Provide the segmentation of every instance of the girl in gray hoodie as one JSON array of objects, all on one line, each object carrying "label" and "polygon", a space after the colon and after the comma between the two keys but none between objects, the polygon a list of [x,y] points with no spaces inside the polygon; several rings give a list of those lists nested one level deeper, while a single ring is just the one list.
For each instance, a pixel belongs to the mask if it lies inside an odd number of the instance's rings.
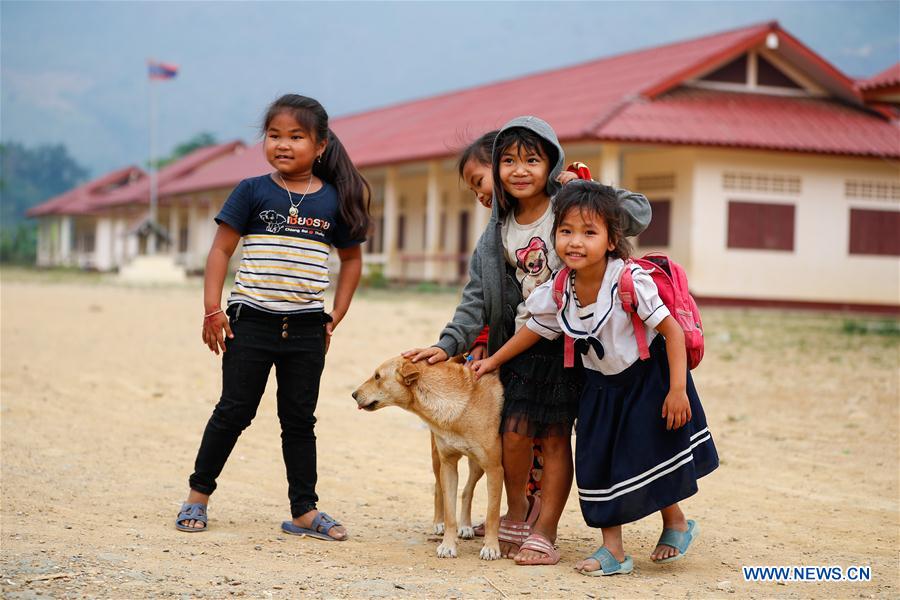
[{"label": "girl in gray hoodie", "polygon": [[[492,169],[494,184],[492,216],[470,261],[469,278],[454,316],[432,348],[411,350],[403,354],[415,361],[425,359],[432,364],[467,351],[485,323],[489,325],[488,353],[496,352],[529,318],[524,299],[562,265],[552,242],[552,199],[561,187],[557,179],[565,162],[564,152],[551,126],[535,116],[514,118],[500,130],[492,151]],[[500,528],[501,553],[521,564],[556,564],[560,556],[537,549],[545,545],[528,542],[532,535],[554,542],[560,517],[572,483],[573,471],[571,434],[583,377],[581,369],[563,369],[562,338],[552,341],[544,340],[501,367],[500,377],[504,387],[504,405],[502,422],[503,462],[508,509]],[[650,204],[644,196],[619,189],[616,193],[627,214],[626,235],[638,235],[650,222]],[[541,496],[531,498],[524,494],[531,464],[533,438],[542,440],[544,467]]]}]

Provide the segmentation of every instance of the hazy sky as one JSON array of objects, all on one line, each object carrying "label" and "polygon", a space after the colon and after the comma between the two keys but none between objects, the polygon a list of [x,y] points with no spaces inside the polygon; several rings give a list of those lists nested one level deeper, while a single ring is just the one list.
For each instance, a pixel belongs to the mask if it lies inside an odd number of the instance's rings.
[{"label": "hazy sky", "polygon": [[31,144],[62,142],[95,175],[128,164],[144,164],[148,156],[148,87],[145,61],[151,57],[180,65],[178,78],[160,84],[160,155],[200,131],[211,131],[222,141],[238,138],[251,142],[265,105],[282,93],[295,92],[316,97],[334,116],[760,22],[774,20],[850,76],[870,76],[900,60],[900,2],[544,2],[407,2],[383,3],[201,2],[19,2],[2,0],[0,12],[0,139]]}]

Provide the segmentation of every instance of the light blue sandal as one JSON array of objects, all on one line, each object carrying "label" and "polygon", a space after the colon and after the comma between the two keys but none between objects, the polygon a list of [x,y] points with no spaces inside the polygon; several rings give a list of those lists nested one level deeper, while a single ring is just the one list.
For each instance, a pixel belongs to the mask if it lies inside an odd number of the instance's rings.
[{"label": "light blue sandal", "polygon": [[600,568],[593,571],[578,570],[583,575],[595,577],[598,576],[607,576],[619,574],[630,574],[633,570],[633,561],[631,557],[627,555],[621,563],[616,559],[607,548],[602,547],[589,557],[600,562]]},{"label": "light blue sandal", "polygon": [[652,561],[658,564],[674,562],[682,559],[685,555],[692,542],[699,535],[699,527],[694,520],[687,520],[688,528],[686,532],[682,532],[672,529],[664,529],[656,546],[662,545],[669,546],[679,551],[677,555],[664,559]]},{"label": "light blue sandal", "polygon": [[349,537],[338,539],[329,535],[330,530],[336,526],[341,526],[341,524],[325,513],[320,511],[313,520],[310,528],[305,528],[295,525],[290,521],[283,521],[281,527],[284,532],[292,535],[307,536],[327,541],[346,541]]},{"label": "light blue sandal", "polygon": [[[206,531],[208,526],[207,507],[204,503],[190,503],[184,502],[175,521],[176,530],[193,533]],[[201,528],[193,527],[185,523],[192,520],[202,522],[204,526]]]}]

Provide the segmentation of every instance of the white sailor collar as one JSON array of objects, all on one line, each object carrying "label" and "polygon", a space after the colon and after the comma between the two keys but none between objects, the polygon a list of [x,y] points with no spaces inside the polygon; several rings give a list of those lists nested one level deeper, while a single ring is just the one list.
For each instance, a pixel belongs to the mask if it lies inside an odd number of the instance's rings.
[{"label": "white sailor collar", "polygon": [[[601,328],[609,321],[615,303],[620,302],[618,292],[618,284],[621,273],[625,266],[625,261],[619,258],[609,260],[595,303],[589,329],[585,328],[585,322],[579,317],[574,288],[575,271],[571,271],[564,287],[562,310],[559,311],[559,323],[564,333],[574,338],[597,337]],[[632,269],[640,269],[635,265]]]}]

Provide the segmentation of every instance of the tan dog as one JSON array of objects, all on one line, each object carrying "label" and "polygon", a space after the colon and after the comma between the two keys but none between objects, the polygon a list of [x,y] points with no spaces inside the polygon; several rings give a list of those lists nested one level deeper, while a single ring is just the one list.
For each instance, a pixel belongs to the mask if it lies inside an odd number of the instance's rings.
[{"label": "tan dog", "polygon": [[[478,482],[484,474],[483,469],[469,457],[468,462],[468,477],[460,496],[460,506],[457,533],[458,537],[464,539],[471,539],[475,537],[475,532],[472,523],[471,512],[474,495],[474,490]],[[445,531],[444,515],[443,491],[440,479],[440,457],[436,445],[434,433],[431,433],[431,454],[433,471],[435,480],[433,532],[438,535],[443,535]]]},{"label": "tan dog", "polygon": [[[443,539],[437,550],[438,557],[457,557],[456,499],[458,483],[458,461],[464,454],[487,475],[488,503],[484,543],[480,553],[481,559],[492,560],[500,558],[498,534],[500,504],[503,481],[499,427],[503,398],[502,386],[494,373],[477,380],[473,372],[458,362],[443,362],[433,365],[423,362],[415,363],[398,356],[385,362],[377,368],[375,374],[351,394],[361,409],[372,411],[388,406],[397,406],[418,415],[431,429],[440,467],[440,486],[443,498]],[[471,490],[463,501],[471,502]],[[474,487],[472,472],[469,483]]]}]

